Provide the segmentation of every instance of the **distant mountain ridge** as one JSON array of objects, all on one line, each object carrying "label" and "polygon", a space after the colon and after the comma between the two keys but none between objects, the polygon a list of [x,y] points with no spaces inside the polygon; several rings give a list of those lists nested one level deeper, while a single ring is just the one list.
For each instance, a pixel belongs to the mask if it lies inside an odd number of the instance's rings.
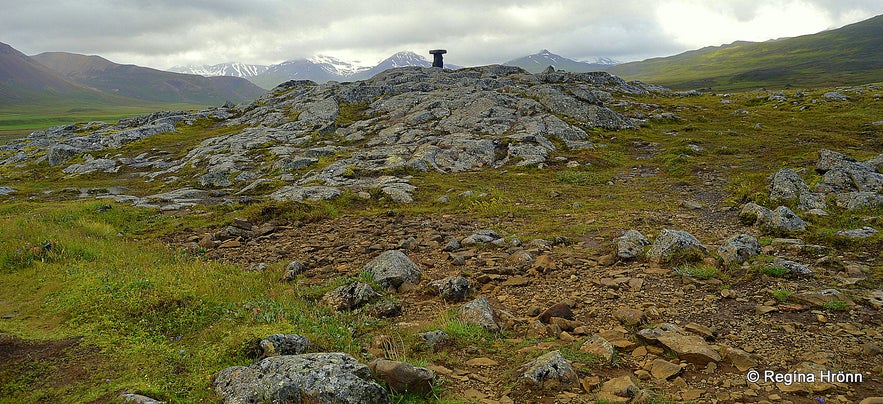
[{"label": "distant mountain ridge", "polygon": [[207,105],[219,105],[229,101],[236,103],[250,101],[263,94],[263,90],[244,79],[235,77],[208,77],[168,72],[139,66],[118,64],[97,56],[89,56],[64,52],[46,52],[31,57],[32,60],[57,72],[70,81],[110,94],[152,102],[185,103]]},{"label": "distant mountain ridge", "polygon": [[706,47],[672,56],[622,64],[610,67],[606,71],[629,80],[639,80],[681,89],[692,88],[730,89],[766,87],[808,86],[828,86],[871,83],[883,81],[883,14],[863,21],[835,29],[813,34],[764,42],[753,42],[739,41],[716,47]]},{"label": "distant mountain ridge", "polygon": [[535,54],[511,60],[503,64],[507,65],[520,67],[532,73],[539,73],[551,66],[557,70],[563,70],[569,72],[584,72],[601,71],[617,63],[613,60],[608,58],[597,58],[595,63],[577,61],[553,53],[545,49]]},{"label": "distant mountain ridge", "polygon": [[[308,58],[293,59],[277,64],[267,66],[261,65],[251,65],[240,63],[227,63],[216,65],[174,67],[168,70],[179,72],[214,77],[223,75],[241,77],[246,79],[265,89],[271,89],[287,80],[311,80],[320,83],[330,81],[354,81],[367,79],[381,72],[395,67],[412,66],[430,67],[432,63],[425,57],[410,51],[400,51],[374,65],[370,65],[360,62],[353,62],[326,55],[319,55]],[[457,69],[462,66],[446,64],[446,68]]]},{"label": "distant mountain ridge", "polygon": [[207,77],[228,76],[244,78],[248,78],[256,76],[265,72],[269,69],[269,66],[263,65],[249,64],[232,62],[212,65],[196,65],[178,66],[167,69],[168,71],[177,73],[198,75]]}]

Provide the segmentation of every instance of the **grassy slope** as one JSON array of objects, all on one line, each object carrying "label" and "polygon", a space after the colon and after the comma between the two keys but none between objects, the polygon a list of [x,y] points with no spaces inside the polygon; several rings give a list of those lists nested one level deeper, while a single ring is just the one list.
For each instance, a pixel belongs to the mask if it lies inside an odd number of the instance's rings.
[{"label": "grassy slope", "polygon": [[[0,322],[0,332],[31,340],[54,340],[82,335],[81,343],[94,348],[95,370],[87,378],[61,386],[51,385],[53,368],[0,369],[0,402],[71,401],[82,402],[113,397],[120,391],[136,391],[173,402],[213,401],[209,385],[212,374],[225,366],[250,363],[254,340],[272,333],[295,332],[307,335],[316,350],[340,350],[358,355],[360,344],[367,344],[372,332],[394,332],[388,324],[350,314],[333,314],[313,304],[311,300],[343,280],[337,279],[320,289],[306,289],[276,281],[284,263],[273,263],[267,272],[251,272],[203,260],[199,253],[180,251],[165,245],[164,236],[182,228],[199,229],[211,224],[224,224],[234,217],[256,217],[264,205],[210,208],[194,216],[165,215],[122,205],[100,210],[104,202],[89,201],[28,203],[9,201],[0,205],[0,312],[21,314]],[[290,204],[280,207],[291,218],[381,214],[391,210],[418,215],[449,213],[474,217],[475,221],[527,238],[563,236],[574,239],[592,231],[609,240],[622,229],[632,227],[657,213],[676,211],[680,201],[688,196],[685,187],[702,186],[701,173],[711,171],[727,180],[723,189],[734,206],[747,200],[763,201],[767,192],[765,178],[779,167],[810,168],[818,150],[825,147],[846,151],[862,160],[883,148],[883,128],[866,124],[878,120],[879,102],[870,94],[850,94],[854,102],[810,103],[826,90],[819,89],[794,104],[767,101],[764,93],[734,93],[727,105],[714,96],[639,99],[683,115],[688,120],[654,123],[635,131],[594,134],[594,140],[606,144],[607,148],[560,153],[587,164],[581,167],[513,168],[456,174],[417,174],[413,182],[420,187],[412,205],[398,205],[381,200],[355,202],[355,198],[306,205]],[[834,212],[833,217],[816,222],[805,240],[825,243],[833,227],[854,222],[880,226],[880,212]],[[438,325],[463,343],[511,352],[520,348],[441,317]],[[639,165],[661,168],[663,173],[624,184],[606,185],[617,173],[628,172]],[[488,198],[458,199],[447,205],[435,201],[449,189],[488,192]],[[657,151],[651,158],[637,160],[636,141],[658,142]],[[432,353],[406,352],[414,362],[432,362]],[[701,145],[703,152],[690,152],[689,144]],[[879,251],[882,236],[870,240]],[[114,178],[85,178],[96,183]],[[50,250],[38,247],[51,240]],[[733,114],[743,108],[750,114]]]},{"label": "grassy slope", "polygon": [[618,65],[607,70],[626,79],[657,83],[675,88],[698,88],[731,89],[762,87],[815,86],[827,86],[873,82],[883,77],[883,23],[883,15],[838,29],[815,34],[762,43],[740,42],[716,48],[705,48],[674,56]]}]

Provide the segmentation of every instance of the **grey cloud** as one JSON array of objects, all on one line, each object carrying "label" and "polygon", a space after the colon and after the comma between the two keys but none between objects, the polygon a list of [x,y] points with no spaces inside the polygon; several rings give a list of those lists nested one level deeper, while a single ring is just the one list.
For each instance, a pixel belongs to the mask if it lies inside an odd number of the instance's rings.
[{"label": "grey cloud", "polygon": [[[408,49],[422,53],[426,49],[443,46],[452,51],[446,59],[464,65],[501,62],[546,48],[572,58],[604,56],[627,60],[668,55],[686,50],[665,32],[655,11],[659,1],[622,0],[617,2],[565,0],[553,2],[521,1],[430,0],[422,1],[381,0],[356,2],[339,0],[257,0],[248,2],[229,0],[156,0],[124,2],[111,0],[45,0],[37,2],[7,2],[0,18],[0,40],[30,54],[48,51],[66,51],[101,55],[121,63],[135,63],[156,67],[167,67],[174,64],[237,61],[253,63],[270,63],[322,53],[345,52],[369,61],[376,61],[395,51]],[[883,4],[876,0],[802,0],[801,3],[830,15],[831,24],[845,24],[859,16],[869,17],[883,12]],[[740,21],[751,21],[768,1],[734,0],[713,3],[715,12]],[[710,3],[696,2],[704,7]]]}]

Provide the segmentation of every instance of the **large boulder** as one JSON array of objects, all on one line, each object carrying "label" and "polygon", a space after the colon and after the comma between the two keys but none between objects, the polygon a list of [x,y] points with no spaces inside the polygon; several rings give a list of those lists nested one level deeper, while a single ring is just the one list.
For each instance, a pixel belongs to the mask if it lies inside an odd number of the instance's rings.
[{"label": "large boulder", "polygon": [[497,317],[487,298],[480,297],[460,307],[458,314],[458,318],[465,323],[470,324],[477,325],[492,333],[499,333],[501,329],[497,322]]},{"label": "large boulder", "polygon": [[657,342],[674,351],[680,359],[700,366],[704,366],[710,362],[719,362],[721,358],[720,354],[716,351],[700,336],[693,334],[686,333],[676,326],[667,322],[651,329],[643,329],[638,332],[638,336],[652,342]]},{"label": "large boulder", "polygon": [[383,287],[396,289],[406,282],[414,284],[418,283],[421,277],[421,272],[415,263],[402,252],[397,250],[390,250],[382,253],[364,266],[363,270],[373,275],[373,280]]},{"label": "large boulder", "polygon": [[520,367],[521,377],[525,382],[542,390],[559,390],[567,388],[578,383],[578,377],[571,364],[568,360],[564,358],[560,351],[553,351],[545,354]]},{"label": "large boulder", "polygon": [[646,254],[647,257],[650,261],[658,263],[664,263],[672,261],[695,261],[707,254],[706,248],[691,234],[685,231],[663,229],[656,238],[653,244]]},{"label": "large boulder", "polygon": [[727,239],[718,249],[718,253],[726,264],[730,264],[734,263],[738,264],[744,262],[761,253],[761,248],[757,239],[751,235],[745,234],[740,234]]},{"label": "large boulder", "polygon": [[85,150],[64,144],[57,144],[49,147],[47,154],[47,161],[50,166],[56,166],[64,163],[83,152]]},{"label": "large boulder", "polygon": [[338,311],[347,310],[352,310],[363,306],[382,296],[374,290],[370,285],[358,282],[353,282],[348,284],[338,287],[326,293],[322,298],[322,302]]},{"label": "large boulder", "polygon": [[472,285],[467,279],[461,276],[452,276],[436,281],[431,282],[430,285],[432,288],[437,289],[438,293],[445,301],[454,302],[459,302],[465,300],[472,292]]},{"label": "large boulder", "polygon": [[627,230],[619,237],[614,240],[618,258],[625,260],[637,258],[643,255],[645,246],[650,245],[649,240],[640,232],[636,230]]},{"label": "large boulder", "polygon": [[306,337],[296,334],[273,334],[260,341],[259,345],[262,351],[262,357],[268,357],[280,355],[295,355],[305,353],[309,347],[309,342]]},{"label": "large boulder", "polygon": [[770,198],[774,201],[787,201],[796,200],[802,194],[810,192],[809,188],[802,178],[793,170],[789,168],[784,168],[770,177]]},{"label": "large boulder", "polygon": [[342,353],[309,353],[311,354],[275,356],[263,359],[247,367],[241,366],[230,367],[220,371],[214,381],[215,392],[227,403],[299,403],[303,402],[345,404],[383,404],[391,402],[387,392],[375,381],[369,368],[348,354]]}]

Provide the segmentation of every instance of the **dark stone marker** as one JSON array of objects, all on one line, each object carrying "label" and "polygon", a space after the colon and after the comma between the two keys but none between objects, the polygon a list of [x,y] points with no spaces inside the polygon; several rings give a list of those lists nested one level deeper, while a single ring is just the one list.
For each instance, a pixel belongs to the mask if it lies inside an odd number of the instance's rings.
[{"label": "dark stone marker", "polygon": [[434,57],[434,58],[432,66],[435,67],[443,68],[443,54],[447,53],[447,51],[442,49],[438,49],[436,50],[430,50],[429,53],[435,56]]}]

